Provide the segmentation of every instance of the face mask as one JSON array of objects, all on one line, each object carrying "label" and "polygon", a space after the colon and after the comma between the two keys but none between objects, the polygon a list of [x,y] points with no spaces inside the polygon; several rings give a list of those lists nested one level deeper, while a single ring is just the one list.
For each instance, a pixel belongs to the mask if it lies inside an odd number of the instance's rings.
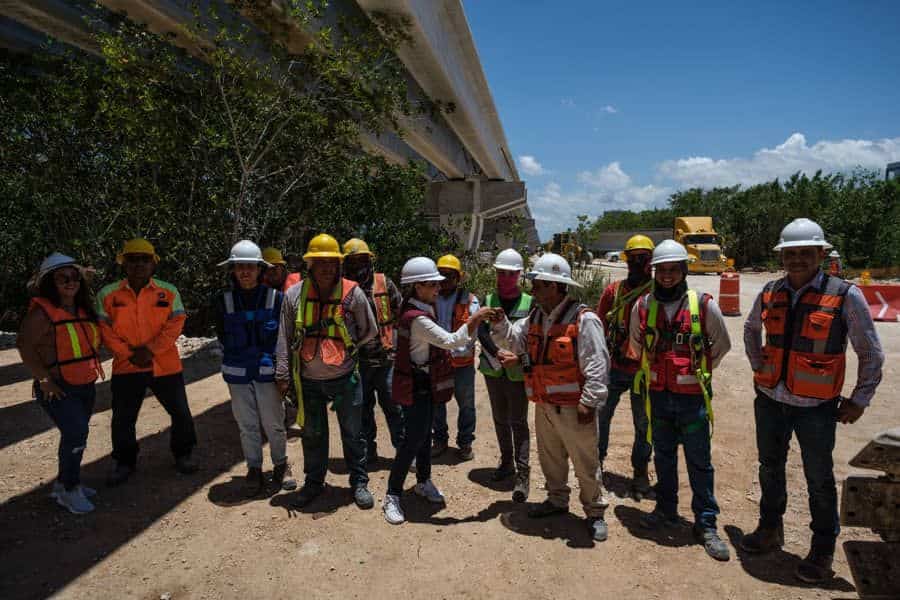
[{"label": "face mask", "polygon": [[518,297],[520,293],[518,286],[519,276],[519,272],[498,271],[496,276],[498,296],[502,299],[512,299]]},{"label": "face mask", "polygon": [[373,267],[371,262],[360,262],[358,263],[349,263],[344,265],[344,277],[356,282],[361,285],[367,283],[372,278],[373,272]]},{"label": "face mask", "polygon": [[627,257],[628,275],[627,280],[630,287],[634,288],[648,281],[651,277],[651,271],[650,256],[646,254],[639,254]]}]

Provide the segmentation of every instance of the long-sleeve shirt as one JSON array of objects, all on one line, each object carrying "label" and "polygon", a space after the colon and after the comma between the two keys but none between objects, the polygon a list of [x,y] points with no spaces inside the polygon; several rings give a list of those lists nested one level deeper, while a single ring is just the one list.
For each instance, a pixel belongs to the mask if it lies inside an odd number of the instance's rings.
[{"label": "long-sleeve shirt", "polygon": [[[580,403],[591,408],[600,408],[605,405],[608,395],[609,366],[610,361],[602,323],[595,313],[588,311],[582,313],[578,320],[578,366],[585,380],[581,390]],[[494,324],[492,328],[492,337],[498,346],[519,355],[527,353],[527,335],[533,316],[512,323],[507,319]],[[550,327],[561,319],[570,306],[571,298],[567,297],[548,314],[538,307],[542,315],[542,347],[546,344]]]},{"label": "long-sleeve shirt", "polygon": [[[428,362],[429,354],[429,346],[435,346],[447,350],[459,347],[469,343],[471,339],[468,330],[468,324],[463,324],[453,333],[446,330],[433,320],[423,316],[419,316],[412,320],[410,328],[410,359],[414,364],[421,365]],[[411,299],[410,304],[434,317],[434,309],[431,305],[421,302],[416,299]]]},{"label": "long-sleeve shirt", "polygon": [[[97,310],[103,343],[113,354],[113,375],[151,371],[157,377],[179,373],[182,369],[176,342],[183,330],[186,314],[179,292],[172,284],[154,278],[136,293],[129,285],[127,279],[105,286],[97,297]],[[133,364],[129,360],[137,347],[146,347],[153,355],[151,367],[143,368]]]},{"label": "long-sleeve shirt", "polygon": [[[436,303],[436,317],[439,325],[446,331],[452,331],[453,327],[453,314],[457,296],[458,289],[448,296],[438,295]],[[474,356],[474,347],[475,339],[474,337],[465,343],[451,349],[451,355],[455,357]],[[470,316],[476,313],[480,307],[479,301],[475,295],[470,293],[469,312]]]},{"label": "long-sleeve shirt", "polygon": [[[858,371],[856,385],[850,397],[851,401],[860,406],[868,406],[881,380],[884,355],[866,300],[857,286],[852,284],[846,295],[841,312],[841,319],[848,332],[848,337],[854,350],[858,356]],[[745,352],[754,371],[758,370],[763,364],[762,353],[762,291],[755,300],[744,326],[744,338]],[[790,405],[803,407],[816,406],[824,400],[792,394],[786,387],[784,382],[780,381],[774,389],[757,386],[760,391],[772,399]],[[824,274],[820,270],[813,279],[798,290],[793,290],[785,277],[780,284],[776,284],[776,290],[780,286],[789,293],[792,308],[811,286],[822,289]]]},{"label": "long-sleeve shirt", "polygon": [[[291,375],[290,360],[291,347],[294,337],[298,306],[303,285],[293,285],[285,294],[281,313],[278,340],[276,346],[276,380],[290,380]],[[358,348],[378,335],[377,323],[373,312],[364,292],[357,285],[343,301],[345,323],[351,338]],[[322,360],[321,353],[318,352],[311,362],[301,362],[300,373],[302,378],[320,381],[327,381],[348,375],[356,367],[356,357],[347,352],[344,362],[337,366],[328,365]]]},{"label": "long-sleeve shirt", "polygon": [[[720,309],[714,300],[710,299],[706,304],[705,317],[701,325],[709,348],[710,368],[714,370],[731,348],[731,343],[726,324]],[[644,300],[645,296],[636,302],[632,310],[629,327],[629,346],[627,351],[628,357],[634,360],[640,360],[643,350],[643,337],[640,330],[640,306]],[[660,303],[666,314],[667,318],[670,322],[687,301],[687,296],[679,299]]]}]

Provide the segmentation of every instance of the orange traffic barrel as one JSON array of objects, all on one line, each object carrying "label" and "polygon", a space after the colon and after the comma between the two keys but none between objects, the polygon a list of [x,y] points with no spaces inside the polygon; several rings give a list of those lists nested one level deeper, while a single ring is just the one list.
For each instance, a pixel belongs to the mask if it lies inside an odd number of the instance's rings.
[{"label": "orange traffic barrel", "polygon": [[739,273],[733,272],[723,272],[720,278],[720,288],[718,301],[722,314],[726,316],[740,316],[740,277]]}]

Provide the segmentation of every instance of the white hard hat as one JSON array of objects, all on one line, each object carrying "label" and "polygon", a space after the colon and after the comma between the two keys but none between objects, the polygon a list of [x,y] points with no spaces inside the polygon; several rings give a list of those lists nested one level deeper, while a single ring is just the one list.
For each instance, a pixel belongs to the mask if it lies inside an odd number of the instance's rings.
[{"label": "white hard hat", "polygon": [[786,225],[781,232],[779,243],[773,249],[779,251],[784,248],[814,246],[820,247],[826,250],[831,249],[833,246],[826,241],[823,230],[818,224],[811,220],[806,218],[798,218]]},{"label": "white hard hat", "polygon": [[840,258],[838,251],[834,250],[831,253],[830,251],[829,257],[834,258]]},{"label": "white hard hat", "polygon": [[250,240],[241,240],[231,247],[230,257],[225,261],[218,263],[218,266],[222,266],[241,263],[246,264],[250,263],[260,264],[270,268],[272,265],[264,260],[259,246]]},{"label": "white hard hat", "polygon": [[527,279],[558,282],[577,287],[584,287],[572,278],[570,265],[563,257],[557,254],[548,252],[541,256],[535,263],[532,271],[527,274]]},{"label": "white hard hat", "polygon": [[432,259],[425,257],[415,257],[406,261],[401,272],[401,285],[431,281],[441,281],[445,279],[438,271],[436,264]]},{"label": "white hard hat", "polygon": [[651,261],[651,265],[655,265],[663,263],[689,261],[688,253],[683,245],[671,239],[666,239],[661,242],[654,248]]},{"label": "white hard hat", "polygon": [[523,270],[524,265],[522,256],[515,250],[511,248],[509,248],[500,252],[497,256],[493,267],[498,270],[517,271]]},{"label": "white hard hat", "polygon": [[38,274],[38,280],[42,279],[47,274],[62,267],[72,266],[78,268],[78,266],[74,258],[62,254],[58,252],[54,252],[45,258],[41,263]]}]

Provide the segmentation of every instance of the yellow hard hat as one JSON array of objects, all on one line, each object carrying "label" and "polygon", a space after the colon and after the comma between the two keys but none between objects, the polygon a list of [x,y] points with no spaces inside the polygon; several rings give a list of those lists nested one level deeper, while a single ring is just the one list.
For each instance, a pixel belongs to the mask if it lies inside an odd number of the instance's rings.
[{"label": "yellow hard hat", "polygon": [[336,239],[332,236],[328,234],[323,233],[316,236],[309,242],[306,254],[304,254],[303,259],[308,260],[318,258],[334,258],[343,259],[343,255],[340,251],[339,245]]},{"label": "yellow hard hat", "polygon": [[119,265],[123,264],[125,255],[130,254],[141,254],[152,255],[154,262],[158,263],[160,259],[156,253],[154,247],[150,242],[143,238],[134,238],[125,242],[121,251],[117,255],[116,260]]},{"label": "yellow hard hat", "polygon": [[443,268],[451,269],[456,271],[460,274],[462,274],[462,266],[460,260],[455,256],[451,254],[448,254],[443,256],[438,259],[437,264],[438,269]]},{"label": "yellow hard hat", "polygon": [[366,254],[370,256],[374,256],[366,242],[358,238],[353,238],[344,243],[343,250],[345,256],[353,255]]},{"label": "yellow hard hat", "polygon": [[278,264],[285,265],[287,264],[283,257],[282,252],[278,249],[274,247],[267,247],[262,250],[262,256],[264,261],[274,265],[274,264]]},{"label": "yellow hard hat", "polygon": [[626,252],[633,250],[642,249],[647,250],[652,252],[654,250],[655,246],[652,240],[648,237],[642,234],[638,234],[628,238],[625,248]]}]

